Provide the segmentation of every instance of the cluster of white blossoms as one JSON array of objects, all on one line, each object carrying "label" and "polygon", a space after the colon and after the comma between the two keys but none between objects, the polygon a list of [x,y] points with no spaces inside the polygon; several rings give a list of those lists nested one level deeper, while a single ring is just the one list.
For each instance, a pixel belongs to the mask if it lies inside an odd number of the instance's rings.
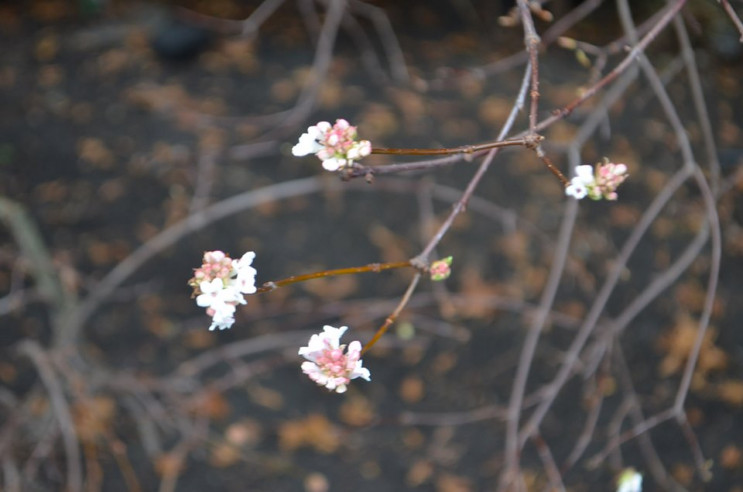
[{"label": "cluster of white blossoms", "polygon": [[307,360],[301,366],[303,372],[319,385],[338,393],[344,393],[350,380],[360,378],[370,381],[370,371],[362,366],[361,353],[362,348],[359,341],[351,341],[346,352],[346,345],[340,345],[340,338],[348,328],[344,326],[339,328],[326,325],[321,333],[312,335],[307,346],[299,348],[299,354]]},{"label": "cluster of white blossoms", "polygon": [[367,140],[357,141],[357,134],[356,127],[351,125],[344,119],[338,119],[332,127],[329,122],[322,121],[308,128],[307,132],[301,135],[297,144],[293,147],[292,152],[294,156],[302,156],[314,154],[321,160],[324,168],[329,171],[335,171],[351,165],[355,161],[371,154],[371,143]]},{"label": "cluster of white blossoms", "polygon": [[577,199],[582,199],[587,196],[594,200],[599,200],[604,199],[613,201],[617,199],[616,188],[628,177],[627,170],[627,165],[619,163],[612,163],[605,159],[604,163],[598,163],[595,169],[590,165],[582,165],[576,167],[576,175],[565,189],[566,195],[571,196]]},{"label": "cluster of white blossoms", "polygon": [[[207,314],[213,318],[209,330],[230,328],[235,322],[234,316],[237,306],[246,303],[244,294],[254,294],[257,290],[255,284],[256,270],[251,266],[255,256],[254,252],[247,252],[238,260],[232,259],[220,250],[204,252],[202,266],[194,270],[194,274],[188,283],[193,289],[193,296],[198,306],[206,308]],[[336,328],[326,325],[321,333],[312,335],[307,346],[299,349],[299,354],[308,360],[302,364],[302,371],[318,384],[338,393],[345,392],[350,381],[359,377],[370,381],[370,371],[362,366],[361,353],[362,346],[359,341],[353,341],[348,346],[340,344],[340,339],[347,327]]]},{"label": "cluster of white blossoms", "polygon": [[255,252],[247,252],[238,260],[232,259],[223,252],[218,250],[205,252],[202,266],[194,271],[194,276],[187,282],[193,287],[197,305],[206,308],[206,313],[212,317],[212,323],[209,330],[230,328],[235,321],[234,314],[238,304],[246,304],[243,294],[252,294],[256,292],[255,281],[256,270],[251,266],[255,256]]}]

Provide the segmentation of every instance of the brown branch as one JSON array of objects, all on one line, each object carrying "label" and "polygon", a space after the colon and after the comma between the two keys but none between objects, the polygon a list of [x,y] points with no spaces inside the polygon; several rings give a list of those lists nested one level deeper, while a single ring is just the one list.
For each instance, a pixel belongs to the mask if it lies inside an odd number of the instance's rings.
[{"label": "brown branch", "polygon": [[371,339],[364,346],[361,351],[361,355],[364,355],[386,332],[389,328],[397,319],[402,311],[409,301],[420,279],[421,275],[420,273],[416,273],[409,285],[405,293],[395,309],[386,319],[383,325],[379,328]]},{"label": "brown branch", "polygon": [[364,273],[371,272],[378,273],[386,270],[409,267],[416,267],[409,261],[402,262],[380,263],[374,263],[362,266],[320,271],[301,275],[293,276],[279,280],[267,282],[257,289],[256,294],[270,292],[280,287],[319,278],[323,278],[344,275]]}]

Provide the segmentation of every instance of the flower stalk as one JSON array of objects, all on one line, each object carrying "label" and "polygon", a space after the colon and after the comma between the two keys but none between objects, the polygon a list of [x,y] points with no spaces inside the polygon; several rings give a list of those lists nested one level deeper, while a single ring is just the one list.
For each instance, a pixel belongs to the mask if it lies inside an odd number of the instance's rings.
[{"label": "flower stalk", "polygon": [[415,266],[409,261],[384,263],[373,263],[362,266],[328,270],[288,277],[280,280],[265,282],[261,287],[257,288],[256,293],[263,293],[270,292],[280,287],[315,279],[337,276],[371,272],[377,273],[388,270]]}]

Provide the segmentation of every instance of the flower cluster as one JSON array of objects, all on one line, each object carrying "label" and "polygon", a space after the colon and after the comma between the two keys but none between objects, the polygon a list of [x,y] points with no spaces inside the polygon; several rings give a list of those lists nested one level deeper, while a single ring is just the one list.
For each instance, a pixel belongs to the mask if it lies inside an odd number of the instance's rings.
[{"label": "flower cluster", "polygon": [[441,281],[447,279],[451,274],[451,266],[453,259],[452,255],[451,256],[435,261],[430,265],[429,271],[432,281]]},{"label": "flower cluster", "polygon": [[238,304],[246,304],[243,294],[252,294],[256,292],[255,281],[256,271],[251,265],[256,253],[251,251],[246,253],[238,260],[232,259],[223,252],[218,250],[205,252],[202,266],[194,271],[194,276],[187,282],[194,290],[197,305],[206,308],[206,313],[212,317],[212,323],[209,330],[230,328],[234,322],[234,313]]},{"label": "flower cluster", "polygon": [[336,171],[352,164],[356,160],[363,158],[371,153],[371,143],[367,140],[357,141],[357,134],[356,127],[351,125],[344,119],[338,119],[332,127],[329,122],[322,121],[308,128],[307,132],[301,135],[297,144],[293,147],[292,152],[294,156],[302,156],[314,154],[321,160],[324,168],[329,171]]},{"label": "flower cluster", "polygon": [[354,341],[349,344],[345,353],[346,345],[340,345],[340,338],[347,329],[345,326],[338,328],[326,325],[321,333],[312,335],[307,346],[299,348],[299,354],[307,360],[301,366],[303,372],[309,376],[316,383],[338,393],[344,393],[350,380],[360,377],[368,381],[370,380],[370,371],[362,366],[361,355],[361,345],[359,341]]},{"label": "flower cluster", "polygon": [[604,163],[597,164],[595,169],[589,165],[585,165],[577,166],[575,176],[565,190],[566,195],[571,196],[577,199],[581,199],[587,196],[594,200],[599,200],[604,199],[613,201],[617,199],[616,188],[628,177],[627,170],[627,166],[623,164],[612,163],[605,159]]}]

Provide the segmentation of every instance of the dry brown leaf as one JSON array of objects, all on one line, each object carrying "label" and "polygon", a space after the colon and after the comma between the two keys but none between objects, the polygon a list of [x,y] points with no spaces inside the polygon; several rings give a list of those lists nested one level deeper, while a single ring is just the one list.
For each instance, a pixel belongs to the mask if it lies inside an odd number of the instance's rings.
[{"label": "dry brown leaf", "polygon": [[214,419],[222,419],[228,416],[231,411],[231,406],[222,393],[211,390],[206,390],[195,395],[191,400],[190,405],[193,411],[198,415],[205,416]]},{"label": "dry brown leaf", "polygon": [[676,286],[675,293],[676,301],[690,311],[696,313],[700,312],[703,307],[706,295],[706,289],[696,282],[685,282]]},{"label": "dry brown leaf", "polygon": [[418,429],[413,428],[408,430],[403,433],[402,438],[404,445],[409,449],[418,449],[422,447],[425,443],[426,438],[424,434]]},{"label": "dry brown leaf", "polygon": [[[479,270],[471,266],[467,266],[462,272],[460,277],[462,287],[461,289],[463,298],[497,296],[502,295],[502,290],[497,284],[484,281]],[[459,312],[463,317],[478,318],[485,318],[490,316],[497,310],[486,303],[481,303],[471,302],[461,306]]]},{"label": "dry brown leaf", "polygon": [[18,375],[17,369],[15,365],[4,361],[0,361],[0,381],[7,384],[15,381]]},{"label": "dry brown leaf", "polygon": [[356,292],[358,288],[358,279],[352,275],[339,275],[341,276],[314,279],[310,281],[302,283],[304,290],[313,294],[324,300],[337,300],[345,298]]},{"label": "dry brown leaf", "polygon": [[340,408],[340,419],[345,423],[352,426],[365,426],[370,424],[375,417],[374,409],[370,401],[366,398],[362,396],[354,396],[352,397],[346,398]]},{"label": "dry brown leaf", "polygon": [[282,408],[284,404],[284,398],[281,392],[261,386],[257,384],[251,384],[248,388],[248,393],[254,402],[272,410],[278,410]]},{"label": "dry brown leaf", "polygon": [[415,462],[406,475],[406,484],[411,487],[418,487],[430,480],[434,471],[433,465],[428,460],[420,460]]},{"label": "dry brown leaf", "polygon": [[216,343],[216,340],[212,333],[203,329],[197,329],[195,330],[190,330],[184,334],[184,344],[186,348],[201,350],[211,347]]},{"label": "dry brown leaf", "polygon": [[164,477],[176,476],[182,471],[184,464],[183,457],[179,454],[167,452],[162,454],[155,459],[155,470],[159,476]]},{"label": "dry brown leaf", "polygon": [[409,403],[419,402],[425,394],[425,387],[423,381],[417,377],[407,377],[401,382],[399,390],[400,397],[405,401]]},{"label": "dry brown leaf", "polygon": [[396,106],[402,111],[402,115],[405,121],[406,126],[413,126],[426,116],[426,104],[419,94],[409,90],[395,89],[391,89],[389,93],[391,97],[395,102]]},{"label": "dry brown leaf", "polygon": [[616,227],[634,227],[639,219],[641,212],[639,208],[633,205],[629,205],[618,203],[612,206],[610,210],[610,223]]},{"label": "dry brown leaf", "polygon": [[110,169],[114,163],[114,156],[102,139],[91,137],[83,137],[77,141],[77,150],[79,158],[98,169]]},{"label": "dry brown leaf", "polygon": [[451,474],[444,474],[436,480],[436,492],[467,492],[474,490],[469,479]]},{"label": "dry brown leaf", "polygon": [[75,426],[78,436],[81,441],[88,442],[94,441],[101,436],[107,434],[111,427],[111,421],[115,414],[116,410],[116,404],[112,398],[105,396],[95,396],[95,397],[77,401],[72,408],[72,413]]},{"label": "dry brown leaf", "polygon": [[722,467],[731,470],[743,468],[743,452],[740,447],[730,444],[725,447],[720,453],[719,463]]},{"label": "dry brown leaf", "polygon": [[330,454],[337,450],[340,445],[341,439],[341,431],[323,416],[318,414],[313,414],[304,419],[285,422],[278,429],[280,448],[287,451],[292,451],[305,446],[311,447],[322,453]]},{"label": "dry brown leaf", "polygon": [[511,110],[512,104],[503,98],[494,96],[490,96],[481,103],[480,102],[478,114],[480,121],[495,128],[500,128],[503,124]]},{"label": "dry brown leaf", "polygon": [[360,134],[366,139],[373,141],[383,140],[386,136],[391,135],[398,131],[398,118],[388,106],[376,103],[370,104],[363,113],[358,126]]},{"label": "dry brown leaf", "polygon": [[682,464],[680,463],[673,466],[671,473],[675,480],[679,482],[682,486],[688,487],[692,483],[695,474],[695,470],[693,466],[688,464]]},{"label": "dry brown leaf", "polygon": [[732,406],[743,407],[743,381],[739,380],[729,380],[716,384],[716,392],[719,399]]},{"label": "dry brown leaf", "polygon": [[57,35],[52,33],[47,33],[37,41],[34,50],[34,54],[37,59],[42,62],[47,62],[52,60],[58,53],[60,45]]},{"label": "dry brown leaf", "polygon": [[212,448],[209,457],[209,463],[216,468],[226,468],[240,461],[241,456],[241,452],[240,448],[232,444],[224,442],[221,442]]},{"label": "dry brown leaf", "polygon": [[238,422],[231,424],[225,431],[225,437],[226,441],[236,446],[248,447],[252,447],[258,444],[262,437],[262,430],[260,425],[256,420],[245,418]]},{"label": "dry brown leaf", "polygon": [[[673,328],[660,336],[658,346],[666,353],[659,366],[659,372],[661,376],[666,377],[680,372],[683,368],[696,340],[699,327],[696,321],[685,313],[679,315]],[[703,338],[697,365],[694,372],[703,379],[712,371],[723,370],[727,365],[727,356],[724,351],[715,345],[716,331],[710,326],[706,331]]]},{"label": "dry brown leaf", "polygon": [[330,490],[330,485],[328,480],[326,476],[318,472],[314,472],[307,475],[304,481],[304,487],[306,492],[326,492]]},{"label": "dry brown leaf", "polygon": [[456,366],[458,359],[456,355],[452,353],[441,353],[435,357],[431,365],[431,369],[434,374],[441,375],[446,373]]},{"label": "dry brown leaf", "polygon": [[398,262],[407,260],[410,256],[405,252],[410,249],[408,243],[383,225],[379,224],[374,224],[370,229],[369,237],[372,243],[380,249],[382,259],[386,262]]}]

